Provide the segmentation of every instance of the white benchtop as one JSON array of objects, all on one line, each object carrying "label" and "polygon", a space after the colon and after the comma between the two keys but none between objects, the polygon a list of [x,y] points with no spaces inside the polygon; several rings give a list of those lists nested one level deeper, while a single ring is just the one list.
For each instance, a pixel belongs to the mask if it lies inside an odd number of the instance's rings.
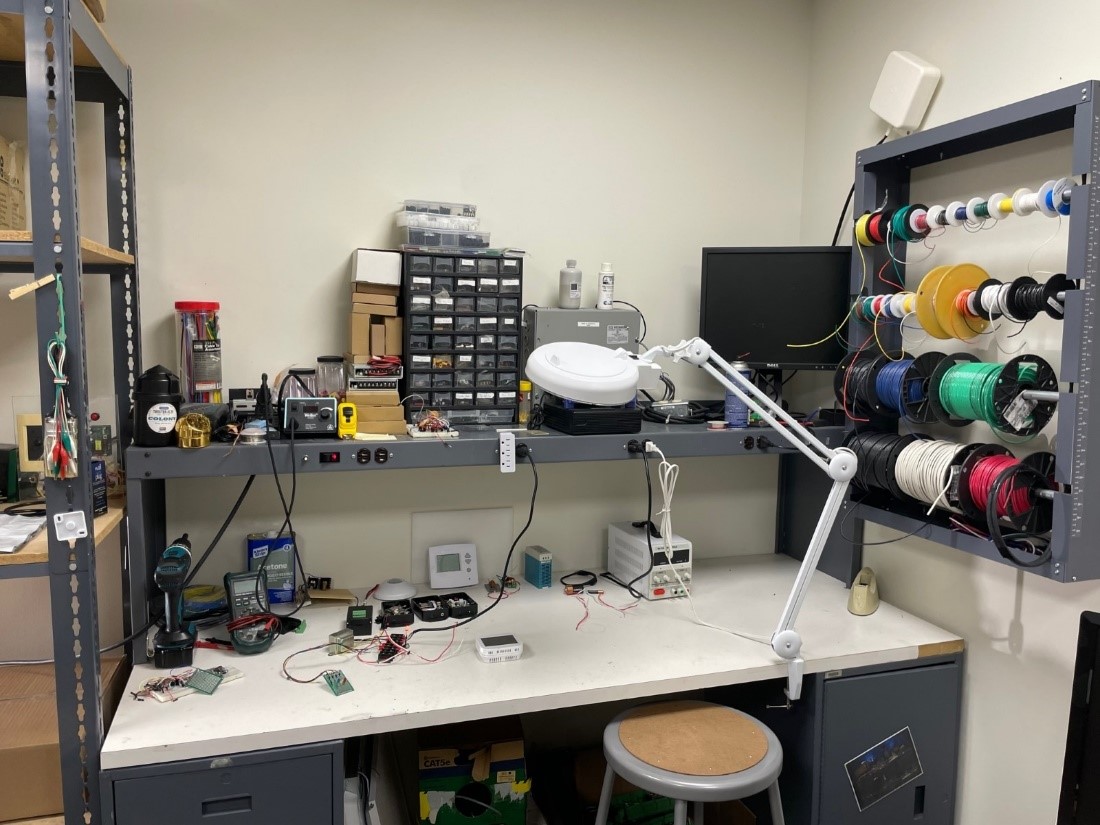
[{"label": "white benchtop", "polygon": [[[226,663],[244,671],[245,678],[222,685],[211,697],[194,693],[174,703],[136,702],[131,696],[148,677],[164,673],[147,664],[135,667],[102,749],[103,770],[228,754],[483,718],[786,677],[786,666],[769,647],[695,624],[686,600],[643,603],[623,616],[589,598],[590,619],[575,631],[584,608],[558,586],[543,591],[525,585],[482,618],[457,631],[455,644],[442,661],[430,665],[412,657],[383,667],[359,663],[352,654],[328,657],[322,649],[293,658],[290,672],[305,679],[327,668],[343,668],[355,692],[333,697],[322,680],[306,685],[290,682],[281,675],[281,663],[291,652],[327,641],[328,634],[343,627],[347,607],[307,607],[298,616],[307,620],[307,631],[279,638],[268,652],[253,657],[198,648],[194,665],[207,668]],[[855,617],[846,611],[848,591],[836,579],[816,574],[798,621],[807,673],[898,662],[963,650],[960,637],[884,603],[872,617]],[[702,619],[767,638],[771,635],[798,566],[787,556],[768,555],[696,561],[694,580],[695,603]],[[476,636],[512,633],[526,644],[521,661],[485,665],[478,659],[472,642]],[[422,633],[413,638],[413,651],[431,659],[444,649],[451,633]],[[620,605],[630,602],[624,591],[601,580],[607,602]],[[490,600],[481,586],[469,593],[483,608]],[[223,627],[200,632],[200,636],[227,636]]]}]

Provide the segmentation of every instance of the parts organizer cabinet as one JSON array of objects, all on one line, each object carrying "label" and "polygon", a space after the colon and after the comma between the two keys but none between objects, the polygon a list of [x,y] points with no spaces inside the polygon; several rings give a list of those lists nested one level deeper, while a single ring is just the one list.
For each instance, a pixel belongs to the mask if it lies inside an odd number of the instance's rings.
[{"label": "parts organizer cabinet", "polygon": [[516,419],[520,370],[520,318],[523,258],[465,254],[443,249],[433,254],[403,252],[403,276],[406,315],[405,352],[407,375],[403,395],[419,396],[407,400],[406,417],[411,423],[422,409],[437,410],[453,424],[512,424]]},{"label": "parts organizer cabinet", "polygon": [[103,772],[102,786],[104,822],[119,825],[189,825],[209,821],[248,825],[298,825],[342,822],[343,772],[343,742],[338,741],[230,756],[199,759]]}]

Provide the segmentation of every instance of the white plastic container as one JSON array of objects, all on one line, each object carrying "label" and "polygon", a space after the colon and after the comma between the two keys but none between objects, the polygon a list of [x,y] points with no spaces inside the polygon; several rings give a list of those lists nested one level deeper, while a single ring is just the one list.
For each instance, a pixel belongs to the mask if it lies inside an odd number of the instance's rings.
[{"label": "white plastic container", "polygon": [[605,261],[601,266],[598,281],[599,286],[598,293],[597,309],[604,310],[609,310],[614,308],[614,291],[615,275],[613,271],[611,263]]},{"label": "white plastic container", "polygon": [[560,269],[559,280],[559,308],[566,309],[579,309],[581,298],[582,272],[577,268],[575,259],[567,259],[565,268]]}]

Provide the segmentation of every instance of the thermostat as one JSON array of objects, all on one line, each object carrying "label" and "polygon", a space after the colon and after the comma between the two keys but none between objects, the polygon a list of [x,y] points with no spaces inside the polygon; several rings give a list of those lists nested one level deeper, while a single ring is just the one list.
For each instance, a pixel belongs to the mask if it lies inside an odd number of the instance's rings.
[{"label": "thermostat", "polygon": [[430,587],[434,589],[454,589],[476,585],[478,581],[478,575],[476,553],[476,544],[452,544],[428,547],[428,554]]},{"label": "thermostat", "polygon": [[511,661],[520,659],[523,652],[523,643],[512,635],[499,635],[501,636],[481,637],[476,638],[476,646],[478,655],[481,660],[488,663]]}]

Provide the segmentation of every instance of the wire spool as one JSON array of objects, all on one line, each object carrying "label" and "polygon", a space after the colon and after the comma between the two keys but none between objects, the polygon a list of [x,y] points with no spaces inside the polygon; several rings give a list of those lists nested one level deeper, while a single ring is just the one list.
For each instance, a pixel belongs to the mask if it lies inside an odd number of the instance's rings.
[{"label": "wire spool", "polygon": [[899,454],[895,463],[894,472],[897,485],[906,496],[930,506],[938,506],[947,509],[952,508],[947,497],[953,469],[968,446],[942,440],[920,439],[906,446]]},{"label": "wire spool", "polygon": [[1057,401],[1024,399],[1020,395],[1027,390],[1058,391],[1058,382],[1054,370],[1046,360],[1038,356],[1022,355],[1014,358],[1004,365],[998,374],[993,392],[993,408],[996,419],[995,429],[1029,438],[1037,434],[1049,423],[1057,407]]},{"label": "wire spool", "polygon": [[988,329],[988,321],[980,317],[967,316],[957,302],[958,296],[965,290],[976,290],[981,284],[989,279],[988,273],[976,264],[964,263],[949,267],[936,284],[932,298],[932,304],[939,326],[952,337],[962,340],[969,340]]},{"label": "wire spool", "polygon": [[996,457],[1014,459],[1012,453],[1006,448],[1000,445],[992,444],[976,444],[960,465],[957,495],[957,501],[959,509],[965,516],[979,524],[985,522],[985,498],[980,497],[976,499],[971,492],[978,487],[971,484],[971,479],[977,467],[987,458]]},{"label": "wire spool", "polygon": [[938,352],[927,352],[914,359],[889,360],[880,365],[875,377],[875,394],[880,403],[892,413],[917,423],[930,423],[936,420],[929,399],[929,387],[934,370],[946,356]]},{"label": "wire spool", "polygon": [[961,352],[946,355],[934,369],[930,380],[928,394],[930,407],[935,420],[953,427],[961,427],[972,423],[974,419],[955,415],[946,407],[940,394],[944,378],[949,371],[959,365],[979,363],[976,357],[968,353]]},{"label": "wire spool", "polygon": [[943,340],[949,339],[953,336],[941,326],[937,318],[933,302],[933,298],[943,277],[951,267],[947,266],[939,266],[928,272],[921,281],[916,293],[916,311],[919,323],[930,336]]},{"label": "wire spool", "polygon": [[1043,285],[1030,276],[1023,276],[1008,284],[1004,298],[1006,315],[1017,321],[1031,321],[1042,312],[1056,319],[1064,318],[1064,302],[1057,299],[1058,292],[1063,292],[1069,287],[1070,283],[1064,274],[1055,274]]},{"label": "wire spool", "polygon": [[864,417],[897,415],[893,408],[883,402],[876,391],[877,377],[881,369],[890,364],[894,358],[883,355],[875,356],[864,353],[853,353],[842,360],[834,377],[834,391],[838,402],[853,417],[859,416]]},{"label": "wire spool", "polygon": [[877,489],[886,491],[896,497],[901,498],[906,495],[898,484],[895,471],[898,457],[907,446],[917,440],[917,436],[911,435],[900,436],[894,433],[888,433],[865,431],[852,431],[843,443],[857,454],[857,472],[854,481],[859,487],[866,491]]}]

